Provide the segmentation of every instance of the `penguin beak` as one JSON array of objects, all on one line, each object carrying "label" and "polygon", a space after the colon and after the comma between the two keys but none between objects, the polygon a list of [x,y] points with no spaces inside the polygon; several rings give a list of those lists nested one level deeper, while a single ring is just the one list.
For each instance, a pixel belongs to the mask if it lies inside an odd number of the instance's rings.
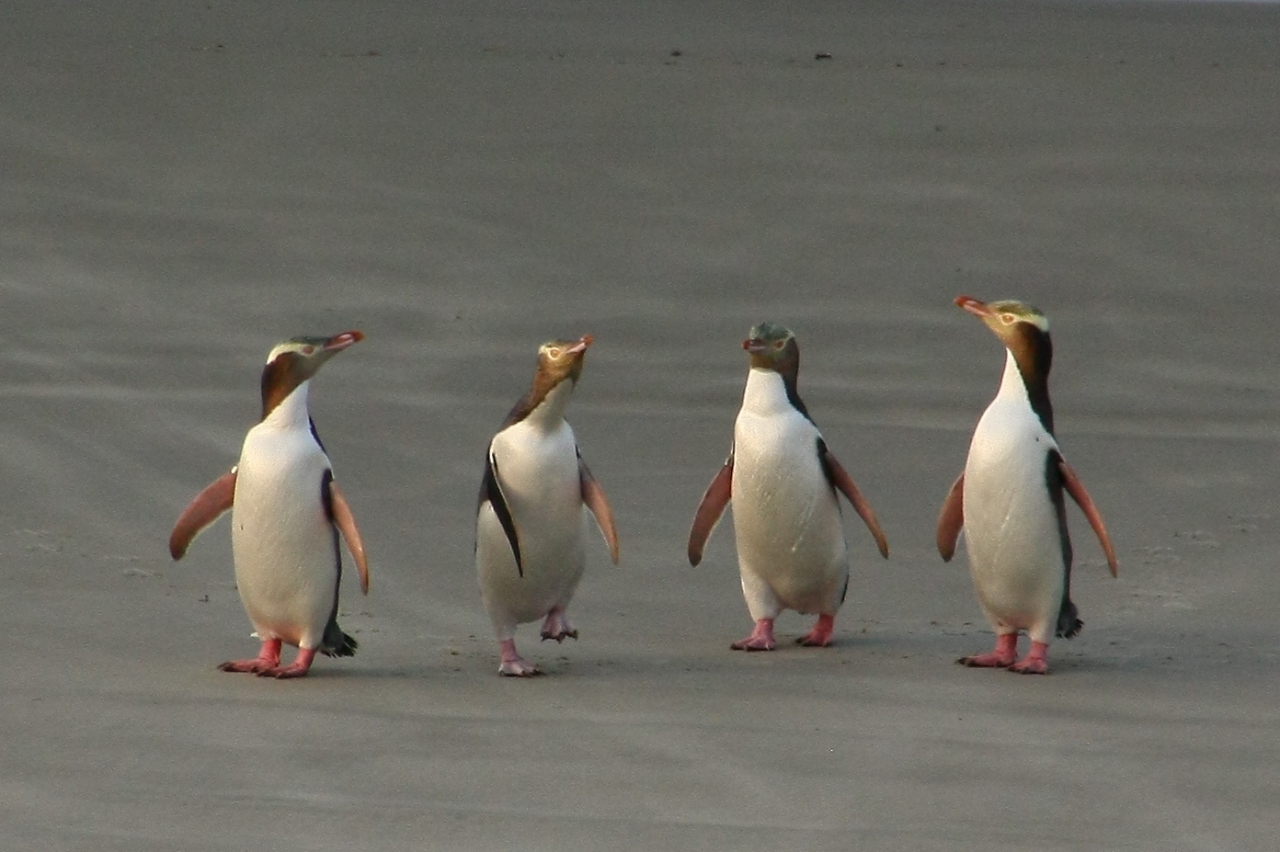
[{"label": "penguin beak", "polygon": [[352,330],[341,333],[330,338],[324,344],[323,351],[330,355],[335,354],[364,339],[363,333],[357,330]]},{"label": "penguin beak", "polygon": [[570,354],[577,354],[585,352],[593,343],[595,338],[590,334],[584,334],[581,339],[566,351]]},{"label": "penguin beak", "polygon": [[993,316],[993,313],[986,304],[970,296],[960,295],[954,300],[956,305],[962,309],[982,319],[987,319]]},{"label": "penguin beak", "polygon": [[762,340],[758,338],[750,338],[743,341],[742,346],[744,350],[753,355],[762,353],[766,351],[767,347],[766,343]]}]

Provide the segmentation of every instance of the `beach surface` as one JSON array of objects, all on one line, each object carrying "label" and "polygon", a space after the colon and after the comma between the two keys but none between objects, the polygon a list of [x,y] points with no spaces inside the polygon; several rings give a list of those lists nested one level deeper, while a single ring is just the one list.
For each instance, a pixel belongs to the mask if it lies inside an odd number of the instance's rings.
[{"label": "beach surface", "polygon": [[[1280,570],[1280,430],[1280,6],[1226,3],[685,3],[681,2],[53,3],[10,2],[0,36],[0,288],[5,336],[0,433],[0,619],[6,627],[0,714],[1,850],[1152,850],[1263,850],[1280,833]],[[1000,342],[951,301],[960,293],[1035,303],[1052,321],[1056,359],[1051,382],[1060,444],[1107,520],[1121,563],[1114,580],[1081,513],[1070,509],[1083,635],[1052,645],[1048,678],[955,666],[992,643],[960,554],[944,564],[934,548],[934,520],[1003,368]],[[259,411],[259,368],[278,340],[349,329],[368,338],[328,364],[313,384],[310,409],[369,547],[373,588],[362,598],[347,562],[339,620],[361,649],[289,683],[221,673],[215,664],[257,651],[234,585],[226,518],[172,563],[165,540],[185,502],[231,465]],[[749,631],[727,515],[697,569],[684,558],[692,511],[726,453],[747,367],[741,339],[763,319],[794,328],[802,350],[800,392],[827,441],[877,511],[892,548],[886,563],[853,512],[845,512],[854,574],[831,649],[795,647],[810,618],[785,614],[774,654],[731,653],[728,644]],[[547,675],[505,680],[472,567],[475,501],[487,441],[531,379],[539,343],[595,335],[569,414],[585,458],[613,502],[623,549],[619,568],[588,526],[589,568],[571,610],[582,638],[555,646],[524,626],[519,646]]]}]

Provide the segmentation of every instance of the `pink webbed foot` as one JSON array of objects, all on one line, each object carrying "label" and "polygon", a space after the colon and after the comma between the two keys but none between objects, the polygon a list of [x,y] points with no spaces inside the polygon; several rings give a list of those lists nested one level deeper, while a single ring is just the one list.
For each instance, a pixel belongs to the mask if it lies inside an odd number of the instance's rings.
[{"label": "pink webbed foot", "polygon": [[315,649],[300,648],[293,663],[285,667],[276,666],[262,671],[257,672],[258,676],[279,679],[290,679],[303,677],[308,673],[316,653]]},{"label": "pink webbed foot", "polygon": [[556,607],[548,612],[541,627],[541,637],[543,641],[554,640],[560,643],[566,638],[578,639],[578,632],[569,621],[562,608]]},{"label": "pink webbed foot", "polygon": [[1016,653],[1017,633],[998,634],[995,650],[989,653],[963,657],[956,661],[960,664],[970,667],[993,667],[1006,668],[1012,666],[1016,659]]},{"label": "pink webbed foot", "polygon": [[499,671],[501,675],[515,677],[531,677],[542,674],[537,666],[521,657],[516,651],[514,639],[500,641],[501,657]]},{"label": "pink webbed foot", "polygon": [[825,615],[820,615],[810,632],[796,639],[797,644],[808,647],[826,647],[830,645],[833,639],[834,625],[834,615]]},{"label": "pink webbed foot", "polygon": [[750,636],[732,643],[730,647],[734,650],[759,651],[773,651],[777,646],[773,631],[774,620],[770,618],[758,620]]},{"label": "pink webbed foot", "polygon": [[1010,671],[1023,674],[1048,674],[1047,654],[1048,644],[1043,642],[1033,642],[1030,652],[1021,660],[1011,666]]},{"label": "pink webbed foot", "polygon": [[259,674],[279,666],[282,642],[278,639],[263,641],[258,657],[250,659],[226,661],[218,665],[218,669],[225,672],[238,673],[250,673]]}]

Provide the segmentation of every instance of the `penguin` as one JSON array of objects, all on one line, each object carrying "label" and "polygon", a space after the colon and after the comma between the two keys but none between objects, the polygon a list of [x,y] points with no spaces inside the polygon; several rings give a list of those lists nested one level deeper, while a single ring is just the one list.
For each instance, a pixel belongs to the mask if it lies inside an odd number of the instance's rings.
[{"label": "penguin", "polygon": [[[307,409],[310,380],[327,360],[364,338],[360,331],[349,331],[330,337],[295,337],[272,348],[261,378],[262,417],[247,433],[237,465],[202,491],[179,516],[168,542],[172,558],[181,560],[195,536],[229,508],[232,513],[232,540],[236,582],[244,608],[262,644],[258,657],[219,664],[220,670],[284,679],[306,676],[317,652],[330,656],[353,656],[357,641],[342,631],[336,621],[342,564],[339,534],[344,538],[356,564],[362,593],[368,594],[369,574],[364,545],[348,503],[333,475],[331,464]],[[294,663],[282,667],[280,658],[283,643],[299,648]]]},{"label": "penguin", "polygon": [[582,532],[584,506],[591,511],[609,549],[612,563],[619,563],[619,543],[613,515],[605,493],[583,460],[572,429],[564,414],[583,367],[584,354],[594,341],[590,334],[575,341],[554,340],[541,345],[533,385],[517,402],[488,446],[478,502],[475,551],[476,567],[483,603],[492,621],[500,648],[500,675],[528,678],[541,673],[537,666],[519,655],[515,645],[516,625],[542,619],[541,638],[561,642],[567,637],[577,639],[578,634],[565,613],[583,573],[585,560]]},{"label": "penguin", "polygon": [[[1040,310],[1016,301],[998,301],[987,304],[965,295],[955,299],[956,306],[980,318],[1006,346],[1005,366],[999,390],[975,427],[965,468],[946,496],[938,521],[937,546],[945,562],[952,558],[962,526],[965,532],[971,575],[981,609],[997,635],[993,652],[963,657],[956,662],[971,667],[1006,667],[1017,673],[1048,674],[1047,649],[1054,635],[1072,639],[1084,626],[1070,597],[1072,547],[1068,533],[1064,492],[1078,503],[1100,542],[1113,577],[1119,571],[1114,549],[1100,513],[1078,477],[1064,459],[1056,438],[1048,385],[1052,354],[1048,320]],[[1025,631],[1031,639],[1030,652],[1017,660],[1017,635]]]},{"label": "penguin", "polygon": [[836,490],[842,492],[868,527],[883,558],[888,558],[888,544],[875,514],[847,472],[831,452],[797,392],[799,349],[794,333],[780,325],[765,323],[753,327],[742,345],[747,352],[750,368],[728,458],[708,487],[696,511],[687,546],[690,564],[699,565],[706,543],[726,506],[733,501],[734,527],[742,589],[755,626],[750,636],[730,644],[733,650],[768,651],[777,648],[773,627],[776,618],[784,608],[819,616],[811,630],[795,641],[804,646],[826,647],[832,642],[835,615],[845,599],[849,578],[848,555]]}]

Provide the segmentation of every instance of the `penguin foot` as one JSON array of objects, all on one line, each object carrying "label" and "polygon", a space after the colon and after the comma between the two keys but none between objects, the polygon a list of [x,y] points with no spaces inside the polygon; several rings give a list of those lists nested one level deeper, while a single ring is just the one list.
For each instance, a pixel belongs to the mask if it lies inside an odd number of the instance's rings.
[{"label": "penguin foot", "polygon": [[562,643],[565,638],[578,639],[578,632],[569,621],[561,608],[557,607],[548,612],[541,628],[541,637],[543,641],[552,640]]},{"label": "penguin foot", "polygon": [[1038,674],[1047,675],[1049,671],[1047,660],[1048,643],[1033,641],[1031,651],[1021,660],[1011,666],[1010,671],[1023,674]]},{"label": "penguin foot", "polygon": [[300,648],[298,654],[293,663],[285,667],[276,666],[256,673],[258,676],[279,679],[290,679],[303,677],[307,674],[316,654],[316,650]]},{"label": "penguin foot", "polygon": [[279,661],[270,661],[259,658],[227,661],[219,664],[217,668],[222,671],[232,673],[250,673],[257,674],[268,671],[277,666]]},{"label": "penguin foot", "polygon": [[774,620],[766,618],[758,620],[751,635],[730,645],[732,650],[758,651],[771,651],[777,648],[777,643],[773,633]]},{"label": "penguin foot", "polygon": [[522,658],[516,651],[514,640],[504,640],[500,642],[501,652],[501,660],[499,670],[501,675],[513,677],[532,677],[542,674],[536,665]]},{"label": "penguin foot", "polygon": [[820,615],[816,623],[809,633],[796,639],[797,644],[808,647],[826,647],[830,645],[833,639],[834,625],[834,615]]},{"label": "penguin foot", "polygon": [[968,667],[990,667],[1007,668],[1014,665],[1017,656],[1016,652],[1017,634],[1012,633],[998,635],[995,650],[990,653],[963,657],[956,662]]},{"label": "penguin foot", "polygon": [[251,659],[226,661],[218,665],[219,670],[232,673],[247,673],[260,674],[279,666],[282,642],[278,639],[263,641],[259,656]]}]

